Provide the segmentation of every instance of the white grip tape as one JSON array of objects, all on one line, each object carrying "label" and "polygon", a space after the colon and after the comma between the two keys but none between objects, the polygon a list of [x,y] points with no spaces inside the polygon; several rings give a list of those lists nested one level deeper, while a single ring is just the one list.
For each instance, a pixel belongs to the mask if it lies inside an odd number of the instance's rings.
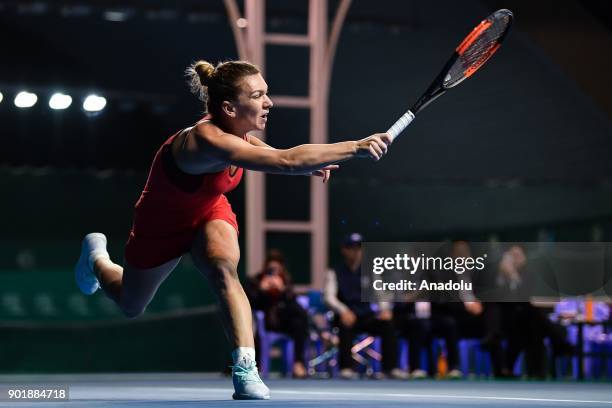
[{"label": "white grip tape", "polygon": [[392,140],[396,138],[413,120],[415,116],[409,109],[403,116],[399,118],[387,132],[391,135]]}]

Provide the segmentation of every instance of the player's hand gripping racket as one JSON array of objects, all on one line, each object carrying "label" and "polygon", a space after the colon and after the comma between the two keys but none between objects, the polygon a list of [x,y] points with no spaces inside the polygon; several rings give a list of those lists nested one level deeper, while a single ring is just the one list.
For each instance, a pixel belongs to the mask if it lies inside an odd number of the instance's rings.
[{"label": "player's hand gripping racket", "polygon": [[387,132],[394,139],[412,122],[416,114],[423,109],[449,89],[457,85],[472,75],[498,50],[510,27],[513,19],[513,13],[505,8],[495,12],[482,21],[471,32],[459,45],[449,60],[430,86],[417,102],[401,117],[396,122]]}]

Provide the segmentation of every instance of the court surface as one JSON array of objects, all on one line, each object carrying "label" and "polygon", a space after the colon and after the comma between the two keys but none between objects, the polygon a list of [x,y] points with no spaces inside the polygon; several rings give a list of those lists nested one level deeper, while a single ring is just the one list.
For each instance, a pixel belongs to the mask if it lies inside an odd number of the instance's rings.
[{"label": "court surface", "polygon": [[288,380],[280,379],[267,381],[272,391],[272,399],[268,401],[231,401],[232,388],[230,379],[206,374],[86,374],[78,375],[0,376],[0,385],[39,386],[68,385],[70,400],[52,403],[7,401],[4,395],[0,401],[0,407],[39,407],[43,405],[78,407],[205,407],[248,405],[287,407],[467,407],[612,407],[612,383],[540,382],[500,382],[480,380],[451,381],[337,380]]}]

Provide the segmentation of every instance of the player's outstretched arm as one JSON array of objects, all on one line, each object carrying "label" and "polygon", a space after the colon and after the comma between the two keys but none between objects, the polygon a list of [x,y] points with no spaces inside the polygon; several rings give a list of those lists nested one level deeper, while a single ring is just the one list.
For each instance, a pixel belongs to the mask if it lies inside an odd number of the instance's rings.
[{"label": "player's outstretched arm", "polygon": [[239,137],[228,137],[229,135],[212,131],[202,126],[197,126],[192,130],[197,149],[203,160],[214,159],[248,169],[281,174],[308,174],[334,164],[356,157],[370,157],[375,160],[379,160],[386,152],[391,140],[388,134],[376,134],[357,141],[349,141],[330,144],[306,144],[287,149],[276,149],[266,146],[258,146],[248,142]]},{"label": "player's outstretched arm", "polygon": [[[321,169],[316,170],[309,174],[313,176],[321,177],[323,182],[324,183],[328,182],[331,176],[331,171],[339,168],[339,165],[329,165]],[[252,135],[247,135],[247,141],[251,144],[255,146],[273,148],[260,139]]]}]

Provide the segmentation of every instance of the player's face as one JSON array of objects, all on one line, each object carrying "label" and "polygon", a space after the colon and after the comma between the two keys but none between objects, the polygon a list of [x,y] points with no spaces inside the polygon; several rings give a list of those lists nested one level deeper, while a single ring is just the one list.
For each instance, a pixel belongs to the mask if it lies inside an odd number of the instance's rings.
[{"label": "player's face", "polygon": [[241,122],[242,126],[249,130],[264,130],[265,128],[269,111],[273,104],[271,100],[267,95],[268,87],[261,74],[255,74],[244,77],[240,85],[240,91],[235,105],[236,111],[236,119]]}]

